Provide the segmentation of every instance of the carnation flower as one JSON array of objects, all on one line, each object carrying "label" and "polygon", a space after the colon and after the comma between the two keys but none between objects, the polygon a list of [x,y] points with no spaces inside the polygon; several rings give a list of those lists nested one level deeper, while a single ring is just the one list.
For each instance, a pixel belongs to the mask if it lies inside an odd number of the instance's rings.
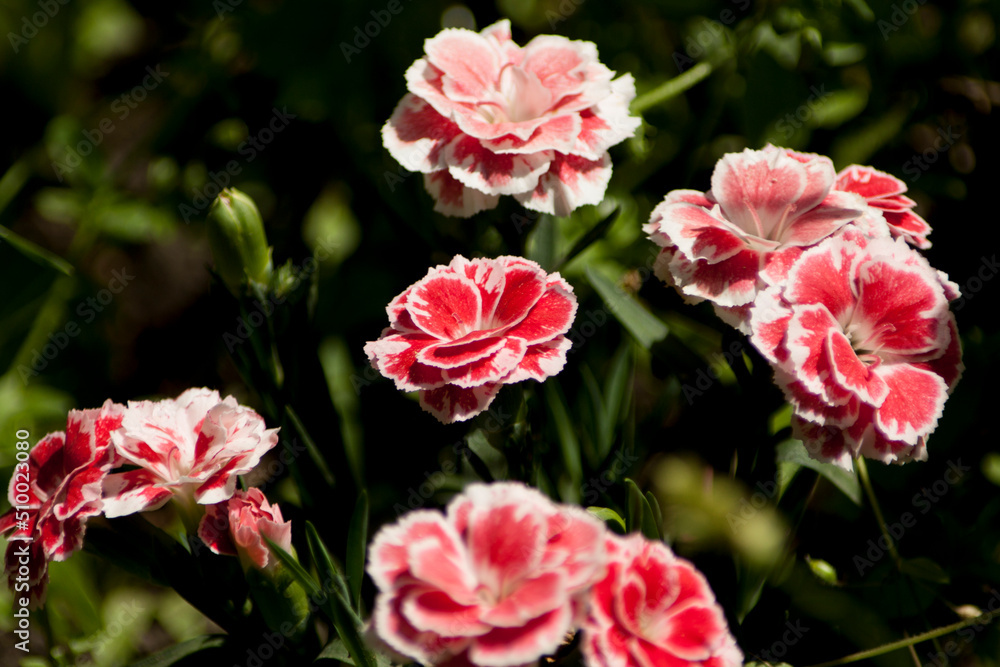
[{"label": "carnation flower", "polygon": [[263,537],[275,543],[287,552],[291,552],[291,522],[283,520],[278,504],[271,505],[259,489],[252,488],[247,491],[237,490],[229,500],[208,506],[199,526],[198,535],[214,553],[238,556],[259,569],[264,569],[275,562],[271,557],[269,548]]},{"label": "carnation flower", "polygon": [[724,615],[703,575],[689,562],[678,557],[662,542],[648,540],[638,533],[623,538],[611,535],[606,538],[609,561],[607,575],[591,592],[589,613],[583,625],[582,648],[588,667],[647,667],[651,665],[722,667],[740,667],[744,658],[728,628]]},{"label": "carnation flower", "polygon": [[518,483],[472,484],[449,504],[446,514],[422,509],[405,515],[399,522],[382,529],[371,542],[368,570],[379,590],[373,617],[375,634],[395,651],[427,665],[451,662],[493,667],[512,667],[532,663],[557,649],[568,632],[575,630],[586,611],[586,593],[605,574],[604,526],[588,512],[576,507],[557,505],[537,491]]},{"label": "carnation flower", "polygon": [[552,35],[538,36],[523,48],[512,42],[509,21],[503,20],[478,33],[464,29],[447,29],[425,42],[425,54],[406,71],[407,92],[382,130],[383,142],[392,156],[409,170],[424,173],[425,186],[436,200],[435,210],[448,215],[465,217],[496,206],[501,195],[512,195],[528,209],[564,216],[581,205],[600,203],[612,173],[608,148],[633,135],[641,120],[629,115],[628,105],[635,95],[634,82],[629,74],[613,80],[614,73],[599,62],[595,44]]},{"label": "carnation flower", "polygon": [[121,428],[112,434],[114,445],[125,463],[135,465],[139,468],[108,475],[104,485],[105,516],[114,517],[160,508],[176,494],[201,504],[214,504],[231,498],[236,488],[237,476],[249,472],[266,452],[277,444],[277,429],[266,429],[263,419],[253,410],[239,405],[231,395],[223,400],[215,390],[193,388],[184,392],[175,400],[129,402]]},{"label": "carnation flower", "polygon": [[87,518],[100,514],[102,509],[102,483],[113,463],[114,451],[110,441],[110,433],[122,423],[123,407],[108,400],[101,408],[69,412],[66,431],[48,434],[32,448],[27,461],[18,464],[10,481],[8,498],[13,508],[0,517],[0,534],[12,533],[31,538],[32,542],[11,538],[6,553],[6,572],[10,586],[14,590],[20,567],[27,568],[27,590],[33,607],[40,607],[44,601],[49,560],[62,561],[82,547]]},{"label": "carnation flower", "polygon": [[751,312],[752,342],[775,367],[775,379],[793,406],[792,433],[802,440],[813,457],[851,469],[854,456],[862,455],[888,462],[926,459],[926,440],[936,427],[946,399],[963,371],[960,343],[954,317],[947,302],[958,297],[958,288],[901,239],[868,239],[856,235],[830,239],[805,252],[788,271],[787,282],[762,292]]},{"label": "carnation flower", "polygon": [[562,370],[571,342],[563,335],[571,326],[577,306],[572,287],[556,273],[546,274],[536,263],[515,256],[467,260],[459,254],[448,265],[431,268],[426,276],[394,299],[387,307],[390,324],[378,340],[366,343],[365,350],[373,366],[403,391],[420,391],[420,405],[445,423],[469,419],[487,408],[502,385],[532,379],[540,381]]},{"label": "carnation flower", "polygon": [[926,237],[931,231],[930,225],[920,216],[912,211],[917,203],[903,194],[907,191],[906,184],[900,179],[867,166],[852,165],[839,172],[833,189],[837,190],[856,193],[865,198],[869,206],[879,210],[888,224],[892,235],[904,237],[908,243],[922,249],[930,248],[931,244]]},{"label": "carnation flower", "polygon": [[714,168],[711,191],[673,190],[654,210],[644,230],[655,243],[663,248],[654,268],[656,275],[676,288],[689,303],[711,300],[721,318],[749,334],[746,316],[759,291],[783,281],[791,264],[809,247],[836,233],[850,222],[863,217],[870,209],[858,194],[833,190],[835,170],[829,157],[799,153],[769,145],[762,149],[726,154]]}]

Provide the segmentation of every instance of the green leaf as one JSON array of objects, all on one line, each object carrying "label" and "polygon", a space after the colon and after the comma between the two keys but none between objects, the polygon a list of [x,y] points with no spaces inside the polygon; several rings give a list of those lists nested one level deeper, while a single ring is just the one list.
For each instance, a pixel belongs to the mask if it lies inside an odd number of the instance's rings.
[{"label": "green leaf", "polygon": [[354,386],[357,371],[353,365],[350,352],[344,340],[338,337],[328,337],[319,345],[319,358],[332,402],[339,418],[340,429],[345,451],[356,483],[361,487],[364,479],[364,439],[362,426],[359,417],[358,394]]},{"label": "green leaf", "polygon": [[311,459],[316,465],[327,484],[333,487],[334,481],[334,477],[325,460],[322,453],[319,449],[301,421],[296,412],[291,405],[285,405],[285,411],[296,431],[303,440],[304,444]]},{"label": "green leaf", "polygon": [[950,582],[950,578],[946,571],[939,565],[931,559],[922,557],[911,559],[903,559],[900,565],[900,571],[905,574],[917,579],[934,583],[946,584]]},{"label": "green leaf", "polygon": [[[354,662],[345,646],[340,639],[334,639],[325,647],[315,660],[328,659],[334,660],[348,664],[354,665]],[[389,667],[393,663],[388,657],[381,653],[377,652],[374,654],[378,667]]]},{"label": "green leaf", "polygon": [[653,540],[662,540],[661,529],[657,522],[658,509],[655,514],[647,499],[632,479],[626,478],[625,483],[628,490],[628,528],[629,532],[639,531],[646,537]]},{"label": "green leaf", "polygon": [[73,266],[59,256],[24,238],[0,224],[0,240],[8,243],[30,259],[41,265],[52,269],[67,276],[73,275],[74,271]]},{"label": "green leaf", "polygon": [[616,207],[607,217],[597,223],[578,240],[566,255],[556,266],[554,270],[560,270],[568,264],[593,243],[603,237],[617,219],[621,211],[621,207]]},{"label": "green leaf", "polygon": [[662,531],[663,521],[662,512],[658,501],[651,491],[646,491],[645,496],[648,506],[651,511],[651,516],[661,540],[663,538]]},{"label": "green leaf", "polygon": [[569,479],[566,489],[572,497],[564,497],[563,501],[575,503],[579,501],[579,495],[582,484],[582,466],[580,452],[580,446],[557,383],[548,382],[544,385],[547,402],[555,423],[566,473]]},{"label": "green leaf", "polygon": [[[333,624],[338,635],[348,648],[350,655],[354,656],[357,667],[376,667],[376,660],[373,652],[366,647],[360,633],[361,621],[350,608],[349,604],[336,585],[329,591],[323,590],[306,570],[299,564],[297,560],[265,536],[265,540],[272,551],[300,583],[313,601],[324,600],[319,606]],[[325,560],[328,568],[334,568],[330,557],[311,524],[307,521],[306,528],[311,551],[316,540],[318,554]]]},{"label": "green leaf", "polygon": [[862,493],[860,484],[856,476],[850,472],[831,464],[820,462],[810,457],[801,441],[792,439],[780,443],[777,447],[777,461],[795,463],[815,471],[835,485],[839,489],[853,502],[860,507],[862,500]]},{"label": "green leaf", "polygon": [[226,637],[218,635],[203,635],[169,647],[153,655],[133,663],[128,667],[167,667],[176,663],[186,657],[204,650],[221,647],[224,643]]},{"label": "green leaf", "polygon": [[[312,522],[306,521],[306,534],[310,555],[319,573],[323,578],[324,583],[329,582],[337,595],[346,604],[350,597],[350,589],[339,566],[330,553]],[[352,612],[352,615],[359,626],[361,622],[361,618]]]},{"label": "green leaf", "polygon": [[831,91],[819,99],[812,107],[813,114],[811,120],[813,126],[828,128],[836,128],[861,113],[868,104],[868,94],[862,89],[853,88],[849,89]]},{"label": "green leaf", "polygon": [[369,505],[367,491],[362,489],[358,497],[357,505],[351,519],[348,534],[346,567],[348,583],[351,594],[351,600],[354,610],[360,614],[361,608],[361,587],[364,574],[369,516]]},{"label": "green leaf", "polygon": [[627,531],[625,520],[615,511],[613,509],[602,507],[591,506],[586,508],[589,512],[599,519],[605,522],[613,522],[619,526],[620,526],[623,532]]},{"label": "green leaf", "polygon": [[601,273],[591,267],[587,267],[586,272],[589,281],[601,297],[608,309],[645,349],[649,349],[655,343],[665,338],[669,331],[665,324],[649,312],[629,294],[613,283]]}]

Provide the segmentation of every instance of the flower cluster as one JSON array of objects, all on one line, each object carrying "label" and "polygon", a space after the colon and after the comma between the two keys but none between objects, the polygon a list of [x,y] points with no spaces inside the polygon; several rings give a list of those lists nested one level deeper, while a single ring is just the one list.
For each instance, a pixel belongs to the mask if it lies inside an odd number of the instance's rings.
[{"label": "flower cluster", "polygon": [[457,255],[448,265],[431,268],[426,276],[392,300],[387,308],[390,324],[378,340],[366,343],[365,350],[373,366],[404,391],[420,391],[420,405],[444,423],[469,419],[487,408],[502,385],[530,379],[541,381],[561,371],[571,342],[563,335],[570,329],[577,307],[572,287],[556,273],[546,274],[536,263],[517,257],[469,260]]},{"label": "flower cluster", "polygon": [[888,462],[926,458],[925,445],[962,370],[960,343],[948,302],[958,297],[958,288],[906,243],[926,249],[930,226],[916,213],[901,181],[869,167],[853,165],[836,174],[829,158],[770,146],[723,156],[715,168],[710,192],[672,191],[654,211],[644,230],[661,248],[656,273],[690,302],[709,300],[721,318],[744,332],[774,367],[775,379],[794,408],[793,431],[814,457],[849,468],[853,457],[862,455]]},{"label": "flower cluster", "polygon": [[[87,518],[103,515],[109,518],[158,509],[174,498],[184,514],[206,504],[213,515],[229,503],[228,526],[233,537],[227,539],[217,536],[206,542],[217,553],[235,553],[244,548],[255,565],[262,568],[268,564],[260,536],[264,533],[277,543],[289,546],[290,525],[282,522],[279,508],[269,506],[260,491],[240,492],[233,501],[237,476],[250,471],[277,442],[277,429],[267,429],[258,413],[239,405],[233,397],[222,399],[216,391],[192,388],[174,400],[129,402],[127,406],[107,401],[102,408],[69,412],[65,431],[48,434],[31,449],[23,474],[31,486],[26,494],[17,493],[18,474],[10,480],[9,501],[16,507],[0,517],[0,534],[16,532],[26,540],[11,540],[6,556],[6,574],[13,590],[20,565],[28,569],[26,580],[33,607],[44,603],[49,561],[63,561],[83,546]],[[16,549],[28,549],[27,565]]]},{"label": "flower cluster", "polygon": [[666,546],[636,535],[623,539],[610,535],[599,521],[581,508],[555,504],[537,491],[518,483],[472,484],[449,504],[445,513],[419,509],[381,530],[370,545],[368,570],[379,589],[373,620],[374,633],[392,649],[426,665],[479,665],[485,667],[511,667],[531,664],[558,650],[568,634],[583,627],[586,662],[591,666],[666,664],[700,664],[715,667],[737,667],[743,660],[708,584],[689,562],[675,557]]},{"label": "flower cluster", "polygon": [[501,195],[512,195],[527,208],[564,217],[580,205],[600,203],[612,174],[608,148],[633,135],[641,120],[629,114],[629,104],[636,94],[630,74],[614,79],[614,73],[599,62],[595,44],[552,35],[538,36],[522,48],[512,41],[509,21],[503,20],[478,33],[463,29],[447,29],[425,42],[425,54],[406,71],[407,92],[382,130],[383,141],[390,154],[407,169],[423,173],[426,187],[436,201],[435,210],[448,215],[465,217],[496,206]]}]

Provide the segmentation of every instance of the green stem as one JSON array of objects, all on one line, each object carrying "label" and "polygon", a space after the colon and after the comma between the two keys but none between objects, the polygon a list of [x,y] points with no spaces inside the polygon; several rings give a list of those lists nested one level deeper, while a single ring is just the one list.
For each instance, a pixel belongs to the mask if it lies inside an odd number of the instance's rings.
[{"label": "green stem", "polygon": [[887,543],[889,552],[898,570],[901,564],[901,558],[892,537],[888,532],[887,525],[874,492],[863,457],[860,456],[855,459],[855,466],[857,470],[859,478],[873,509],[883,536]]},{"label": "green stem", "polygon": [[848,655],[838,659],[809,666],[810,667],[833,667],[855,662],[884,654],[943,636],[975,624],[985,624],[991,622],[993,618],[1000,614],[1000,610],[993,612],[988,612],[972,618],[906,638],[874,648]]},{"label": "green stem", "polygon": [[650,108],[666,101],[689,89],[709,76],[713,70],[713,65],[706,62],[701,62],[679,75],[665,82],[659,86],[635,98],[631,105],[632,112],[639,115]]}]

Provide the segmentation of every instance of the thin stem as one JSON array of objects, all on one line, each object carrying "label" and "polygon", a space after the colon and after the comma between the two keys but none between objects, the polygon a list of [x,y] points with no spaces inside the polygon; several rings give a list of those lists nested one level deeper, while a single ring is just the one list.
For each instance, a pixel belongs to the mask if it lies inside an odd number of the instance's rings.
[{"label": "thin stem", "polygon": [[655,88],[634,99],[631,105],[632,113],[639,114],[650,108],[666,101],[689,89],[709,76],[713,70],[713,65],[706,62],[701,62],[679,75],[667,81]]},{"label": "thin stem", "polygon": [[881,532],[887,543],[889,551],[898,569],[901,564],[901,558],[892,537],[888,532],[887,525],[874,492],[863,457],[860,456],[855,459],[855,466],[857,470],[859,478],[871,504],[879,525]]},{"label": "thin stem", "polygon": [[1000,614],[1000,610],[993,612],[987,612],[975,617],[893,642],[874,648],[848,655],[838,659],[809,666],[810,667],[833,667],[851,663],[881,655],[943,636],[975,624],[985,624],[991,622],[996,616]]}]

